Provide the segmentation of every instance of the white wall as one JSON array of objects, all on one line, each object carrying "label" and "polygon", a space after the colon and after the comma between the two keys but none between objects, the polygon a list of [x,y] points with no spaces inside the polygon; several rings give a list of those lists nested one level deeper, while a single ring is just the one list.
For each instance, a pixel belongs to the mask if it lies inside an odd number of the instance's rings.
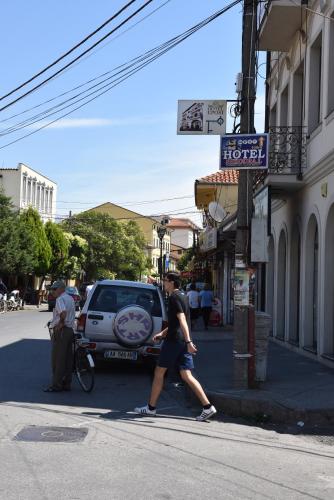
[{"label": "white wall", "polygon": [[173,228],[172,232],[171,233],[171,243],[180,246],[184,248],[191,248],[193,245],[193,232],[191,229],[185,228]]}]

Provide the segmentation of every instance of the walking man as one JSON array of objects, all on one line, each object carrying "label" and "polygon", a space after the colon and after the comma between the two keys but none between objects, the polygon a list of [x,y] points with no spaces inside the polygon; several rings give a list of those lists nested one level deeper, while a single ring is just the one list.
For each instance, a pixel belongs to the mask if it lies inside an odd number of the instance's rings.
[{"label": "walking man", "polygon": [[187,298],[179,291],[180,281],[180,277],[177,273],[169,272],[164,279],[164,285],[165,291],[169,294],[168,321],[168,327],[158,334],[155,335],[153,340],[157,342],[164,339],[157,367],[156,366],[149,402],[146,406],[135,408],[135,412],[142,415],[155,416],[157,402],[163,388],[164,378],[166,371],[175,367],[180,371],[180,375],[183,381],[187,383],[202,404],[203,410],[196,420],[200,421],[204,421],[210,418],[217,413],[215,408],[209,401],[202,387],[192,374],[192,370],[194,369],[193,356],[197,351],[196,347],[191,340],[189,328],[189,308]]},{"label": "walking man", "polygon": [[72,378],[73,350],[73,342],[75,315],[75,306],[73,298],[65,292],[66,284],[61,281],[55,281],[51,287],[52,292],[56,298],[56,304],[53,313],[53,319],[50,326],[53,330],[52,343],[52,385],[46,388],[44,392],[51,392],[70,391]]},{"label": "walking man", "polygon": [[213,293],[210,288],[210,285],[207,283],[205,283],[204,288],[199,294],[200,298],[200,302],[202,314],[205,330],[208,330],[209,321],[213,303]]}]

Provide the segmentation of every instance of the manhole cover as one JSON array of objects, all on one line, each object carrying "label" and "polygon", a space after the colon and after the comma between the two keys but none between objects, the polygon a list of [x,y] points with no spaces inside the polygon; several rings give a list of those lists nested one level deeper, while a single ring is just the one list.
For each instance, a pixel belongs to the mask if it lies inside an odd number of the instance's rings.
[{"label": "manhole cover", "polygon": [[27,426],[22,429],[15,437],[14,439],[19,441],[36,442],[79,442],[84,440],[88,432],[87,428],[56,427],[40,426]]}]

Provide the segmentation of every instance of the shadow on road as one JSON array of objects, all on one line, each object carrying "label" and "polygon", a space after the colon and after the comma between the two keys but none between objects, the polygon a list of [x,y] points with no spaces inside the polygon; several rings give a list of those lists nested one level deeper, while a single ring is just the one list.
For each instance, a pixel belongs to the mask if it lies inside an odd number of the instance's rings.
[{"label": "shadow on road", "polygon": [[51,372],[50,363],[50,355],[51,345],[49,340],[31,339],[23,339],[0,348],[0,402],[11,402],[78,406],[88,408],[115,408],[115,405],[124,405],[124,401],[127,400],[127,407],[138,404],[138,397],[149,390],[150,376],[146,367],[128,364],[123,366],[118,364],[103,365],[96,373],[96,383],[93,392],[88,394],[83,392],[74,375],[72,392],[44,393],[42,389],[49,384]]}]

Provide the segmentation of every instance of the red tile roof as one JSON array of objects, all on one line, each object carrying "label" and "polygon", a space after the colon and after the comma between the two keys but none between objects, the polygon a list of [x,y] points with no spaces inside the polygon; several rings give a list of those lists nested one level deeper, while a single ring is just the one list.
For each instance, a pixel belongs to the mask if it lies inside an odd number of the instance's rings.
[{"label": "red tile roof", "polygon": [[231,169],[229,170],[225,169],[217,172],[204,177],[200,179],[199,178],[199,182],[215,183],[230,184],[238,184],[239,172],[238,170]]},{"label": "red tile roof", "polygon": [[185,218],[171,218],[169,223],[167,226],[167,227],[172,228],[182,228],[197,229],[198,227],[194,222],[189,219]]}]

